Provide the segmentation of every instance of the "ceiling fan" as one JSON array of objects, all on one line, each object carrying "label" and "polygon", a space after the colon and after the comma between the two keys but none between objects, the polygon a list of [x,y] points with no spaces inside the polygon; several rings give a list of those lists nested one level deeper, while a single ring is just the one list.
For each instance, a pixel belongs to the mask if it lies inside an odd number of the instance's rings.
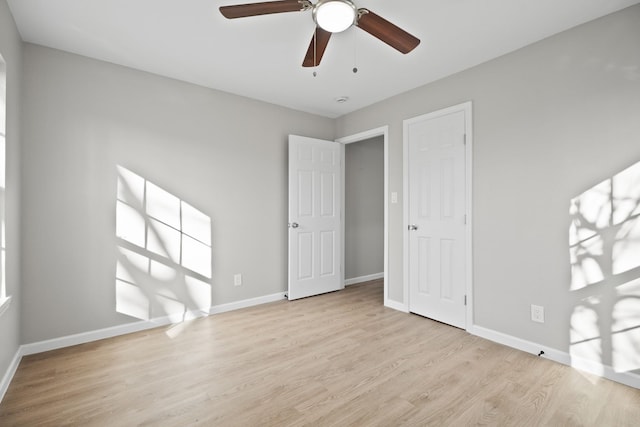
[{"label": "ceiling fan", "polygon": [[308,0],[280,0],[274,1],[225,6],[219,8],[222,15],[229,19],[279,13],[303,11],[312,11],[313,18],[316,24],[316,28],[303,62],[303,67],[313,67],[319,65],[332,34],[343,31],[354,25],[374,36],[404,54],[409,53],[420,43],[419,39],[376,14],[365,8],[357,8],[351,0],[319,0],[315,4]]}]

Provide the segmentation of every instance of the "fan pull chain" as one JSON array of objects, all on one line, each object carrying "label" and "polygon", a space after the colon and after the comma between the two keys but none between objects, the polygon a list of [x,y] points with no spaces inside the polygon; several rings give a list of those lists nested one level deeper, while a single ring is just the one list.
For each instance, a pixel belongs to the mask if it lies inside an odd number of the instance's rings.
[{"label": "fan pull chain", "polygon": [[316,68],[317,70],[317,61],[316,57],[317,51],[317,25],[314,32],[313,43],[314,41],[314,66],[313,77],[316,77],[317,75]]},{"label": "fan pull chain", "polygon": [[352,30],[353,35],[354,45],[354,66],[352,70],[354,74],[358,72],[357,63],[357,32],[353,31]]}]

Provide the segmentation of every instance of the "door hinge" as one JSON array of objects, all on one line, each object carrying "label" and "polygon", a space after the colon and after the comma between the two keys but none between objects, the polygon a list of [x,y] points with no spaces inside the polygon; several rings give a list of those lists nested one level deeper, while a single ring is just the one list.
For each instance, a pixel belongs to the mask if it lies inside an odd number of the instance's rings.
[{"label": "door hinge", "polygon": [[467,214],[464,214],[464,225],[468,224],[467,223]]},{"label": "door hinge", "polygon": [[464,304],[466,307],[467,303],[467,296],[465,293],[464,298]]},{"label": "door hinge", "polygon": [[463,143],[466,147],[467,141],[467,137],[466,132],[463,136]]}]

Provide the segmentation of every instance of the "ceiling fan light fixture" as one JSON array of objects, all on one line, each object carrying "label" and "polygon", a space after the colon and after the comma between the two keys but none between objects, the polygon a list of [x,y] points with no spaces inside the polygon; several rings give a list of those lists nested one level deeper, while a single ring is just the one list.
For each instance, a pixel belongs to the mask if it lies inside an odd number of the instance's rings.
[{"label": "ceiling fan light fixture", "polygon": [[317,25],[326,31],[333,33],[338,33],[343,31],[355,24],[357,15],[357,9],[351,1],[347,0],[321,0],[313,7],[313,17]]}]

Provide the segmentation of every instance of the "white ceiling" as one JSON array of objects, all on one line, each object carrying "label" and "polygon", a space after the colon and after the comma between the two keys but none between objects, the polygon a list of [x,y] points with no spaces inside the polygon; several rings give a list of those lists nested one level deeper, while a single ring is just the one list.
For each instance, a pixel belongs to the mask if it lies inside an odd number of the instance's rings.
[{"label": "white ceiling", "polygon": [[[357,7],[366,7],[421,39],[422,43],[411,53],[404,55],[356,27],[333,35],[315,78],[312,70],[301,65],[315,26],[310,12],[297,12],[227,20],[218,11],[218,6],[251,2],[251,0],[7,0],[23,40],[276,104],[329,117],[337,117],[499,56],[569,28],[640,2],[635,0],[353,0]],[[348,102],[340,104],[334,100],[341,96],[349,96]],[[352,73],[355,62],[360,72]]]}]

